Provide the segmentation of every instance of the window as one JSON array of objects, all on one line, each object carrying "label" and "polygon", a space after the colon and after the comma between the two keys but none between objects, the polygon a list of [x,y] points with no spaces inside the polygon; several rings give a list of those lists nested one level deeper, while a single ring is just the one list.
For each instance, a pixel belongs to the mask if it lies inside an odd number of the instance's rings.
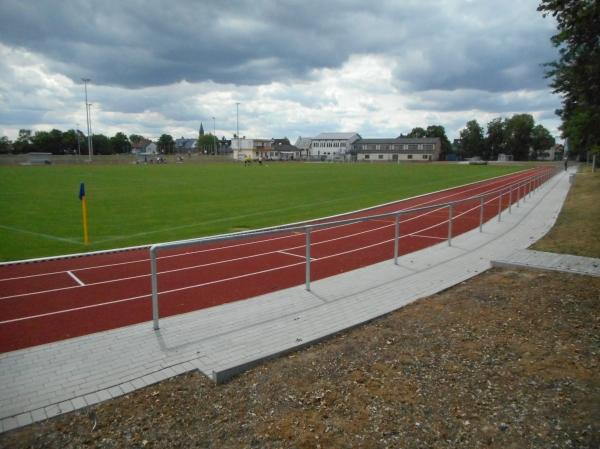
[{"label": "window", "polygon": [[404,150],[408,150],[408,144],[404,144],[403,147]]},{"label": "window", "polygon": [[364,156],[364,159],[370,159],[370,154],[369,156],[368,154]]},{"label": "window", "polygon": [[422,150],[423,148],[423,144],[418,144],[418,150]]},{"label": "window", "polygon": [[413,157],[413,155],[412,154],[408,154],[407,157],[407,159],[412,159]]},{"label": "window", "polygon": [[422,157],[424,159],[429,159],[429,156],[425,154],[423,154]]},{"label": "window", "polygon": [[379,154],[378,157],[378,159],[383,159],[384,155],[383,157],[383,154]]},{"label": "window", "polygon": [[434,148],[434,144],[424,144],[423,147],[426,150],[433,150]]}]

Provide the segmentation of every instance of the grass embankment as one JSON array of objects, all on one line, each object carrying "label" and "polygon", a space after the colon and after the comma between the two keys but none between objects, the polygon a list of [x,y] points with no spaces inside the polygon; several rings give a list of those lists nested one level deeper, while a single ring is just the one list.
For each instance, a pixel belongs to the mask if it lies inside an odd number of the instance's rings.
[{"label": "grass embankment", "polygon": [[600,172],[592,173],[590,167],[586,167],[576,175],[576,180],[569,193],[556,223],[550,232],[543,238],[534,244],[531,249],[542,251],[591,257],[600,258]]},{"label": "grass embankment", "polygon": [[[517,166],[485,166],[414,164],[296,164],[274,163],[245,167],[241,164],[179,164],[153,165],[0,167],[0,260],[11,260],[131,246],[283,224],[340,213],[501,175],[523,169]],[[86,183],[91,245],[85,246],[82,241],[81,211],[78,196],[80,182]]]}]

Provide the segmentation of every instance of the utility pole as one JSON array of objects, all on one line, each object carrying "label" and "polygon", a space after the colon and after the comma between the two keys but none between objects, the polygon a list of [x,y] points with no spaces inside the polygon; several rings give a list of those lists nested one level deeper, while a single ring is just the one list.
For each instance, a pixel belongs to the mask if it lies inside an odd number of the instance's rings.
[{"label": "utility pole", "polygon": [[91,116],[89,108],[90,104],[88,103],[87,88],[87,83],[92,80],[88,78],[81,78],[84,83],[85,96],[86,116],[87,127],[88,143],[88,160],[90,163],[92,159],[93,149],[92,145],[91,126]]}]

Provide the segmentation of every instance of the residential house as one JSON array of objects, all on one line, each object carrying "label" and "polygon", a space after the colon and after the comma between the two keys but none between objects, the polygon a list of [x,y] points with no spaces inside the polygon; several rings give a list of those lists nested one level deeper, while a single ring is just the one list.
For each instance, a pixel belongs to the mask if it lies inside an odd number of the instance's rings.
[{"label": "residential house", "polygon": [[175,140],[175,151],[184,153],[189,152],[197,152],[197,139],[191,139],[182,137]]},{"label": "residential house", "polygon": [[441,140],[438,138],[420,138],[398,137],[396,138],[360,139],[355,141],[352,147],[352,152],[353,160],[362,161],[378,161],[382,162],[391,161],[438,161],[441,149]]},{"label": "residential house", "polygon": [[312,138],[309,151],[309,158],[313,160],[350,160],[351,156],[352,145],[362,137],[356,132],[343,132],[341,133],[322,133]]},{"label": "residential house", "polygon": [[290,144],[289,139],[286,138],[282,139],[272,139],[271,144],[271,148],[267,155],[267,159],[274,160],[298,160],[302,159],[302,150]]},{"label": "residential house", "polygon": [[136,142],[132,142],[131,145],[131,153],[134,154],[139,154],[145,152],[145,148],[151,143],[151,140],[143,138],[142,139]]},{"label": "residential house", "polygon": [[312,140],[312,138],[306,137],[300,137],[302,136],[298,137],[294,145],[296,147],[302,151],[302,156],[307,158],[309,157],[309,153]]},{"label": "residential house", "polygon": [[241,138],[233,137],[231,146],[233,158],[240,161],[247,160],[257,160],[268,159],[267,154],[271,148],[271,139],[263,139],[257,138],[247,139],[245,136]]}]

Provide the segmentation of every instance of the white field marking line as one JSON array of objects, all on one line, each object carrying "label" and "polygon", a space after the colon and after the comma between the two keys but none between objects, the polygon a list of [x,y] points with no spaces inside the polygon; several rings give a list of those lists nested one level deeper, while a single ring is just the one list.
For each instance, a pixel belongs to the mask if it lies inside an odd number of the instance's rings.
[{"label": "white field marking line", "polygon": [[[254,254],[246,256],[190,266],[169,270],[165,270],[158,273],[159,275],[188,270],[228,263],[272,254],[280,252],[282,250],[274,250],[266,252]],[[68,290],[79,288],[81,286],[70,286],[40,291],[24,293],[0,297],[0,300],[9,299]],[[314,243],[310,246],[315,246],[328,243],[347,238],[353,237],[389,227],[392,225],[388,225],[357,232],[352,234],[348,234],[319,242]],[[151,272],[146,274],[139,275],[85,284],[88,287],[141,278],[151,276]],[[442,208],[437,208],[419,215],[415,216],[403,221],[403,223],[417,219],[437,211]],[[304,248],[304,244],[293,247],[283,249],[285,250],[292,250]],[[316,259],[311,257],[311,260],[318,260]]]},{"label": "white field marking line", "polygon": [[[189,251],[172,255],[161,256],[156,259],[165,259],[190,255],[208,252],[218,251],[267,242],[289,238],[298,235],[305,235],[301,233],[292,232],[293,236],[287,235],[249,242],[239,243],[231,245],[208,249],[193,251]],[[479,185],[460,192],[457,192],[434,199],[419,203],[410,208],[420,207],[424,205],[482,188],[488,188],[524,174],[520,172],[518,173],[509,175],[504,178],[495,180],[484,186]],[[78,268],[71,269],[74,271],[81,271],[95,269],[106,268],[136,263],[149,262],[148,258],[117,263]],[[51,272],[1,279],[0,282],[38,277],[62,273],[65,271],[58,271],[56,272]],[[316,230],[312,233],[320,232],[345,226],[349,226],[356,223],[349,223]],[[397,203],[411,199],[398,200]],[[388,206],[394,204],[393,202],[382,206]],[[482,192],[485,194],[495,189]],[[351,215],[351,212],[340,215]],[[397,211],[400,212],[407,209],[401,209]],[[432,195],[437,192],[431,192]]]},{"label": "white field marking line", "polygon": [[70,271],[65,272],[76,282],[81,286],[85,286],[85,283],[84,283],[76,276]]},{"label": "white field marking line", "polygon": [[[40,314],[32,316],[22,317],[9,320],[0,321],[0,325],[21,321],[71,312],[93,308],[145,298],[152,297],[148,294],[123,299],[74,308]],[[223,279],[208,282],[164,291],[158,294],[165,294],[192,289],[243,278],[250,277],[255,275],[262,274],[305,264],[305,262],[300,262],[283,266],[254,272]],[[331,258],[370,248],[391,242],[394,239],[390,239],[373,244],[363,247],[319,258],[318,260],[322,260]],[[400,236],[400,238],[407,238],[415,234],[440,225],[448,221],[446,220],[424,229],[416,231],[413,233]],[[455,219],[470,212],[479,208],[479,205],[468,210],[453,217]],[[494,201],[491,198],[488,203]]]},{"label": "white field marking line", "polygon": [[4,225],[0,225],[0,228],[15,232],[42,237],[51,240],[59,241],[83,246],[83,243],[73,239],[59,237],[47,234],[36,232],[18,228],[14,228],[9,226]]}]

